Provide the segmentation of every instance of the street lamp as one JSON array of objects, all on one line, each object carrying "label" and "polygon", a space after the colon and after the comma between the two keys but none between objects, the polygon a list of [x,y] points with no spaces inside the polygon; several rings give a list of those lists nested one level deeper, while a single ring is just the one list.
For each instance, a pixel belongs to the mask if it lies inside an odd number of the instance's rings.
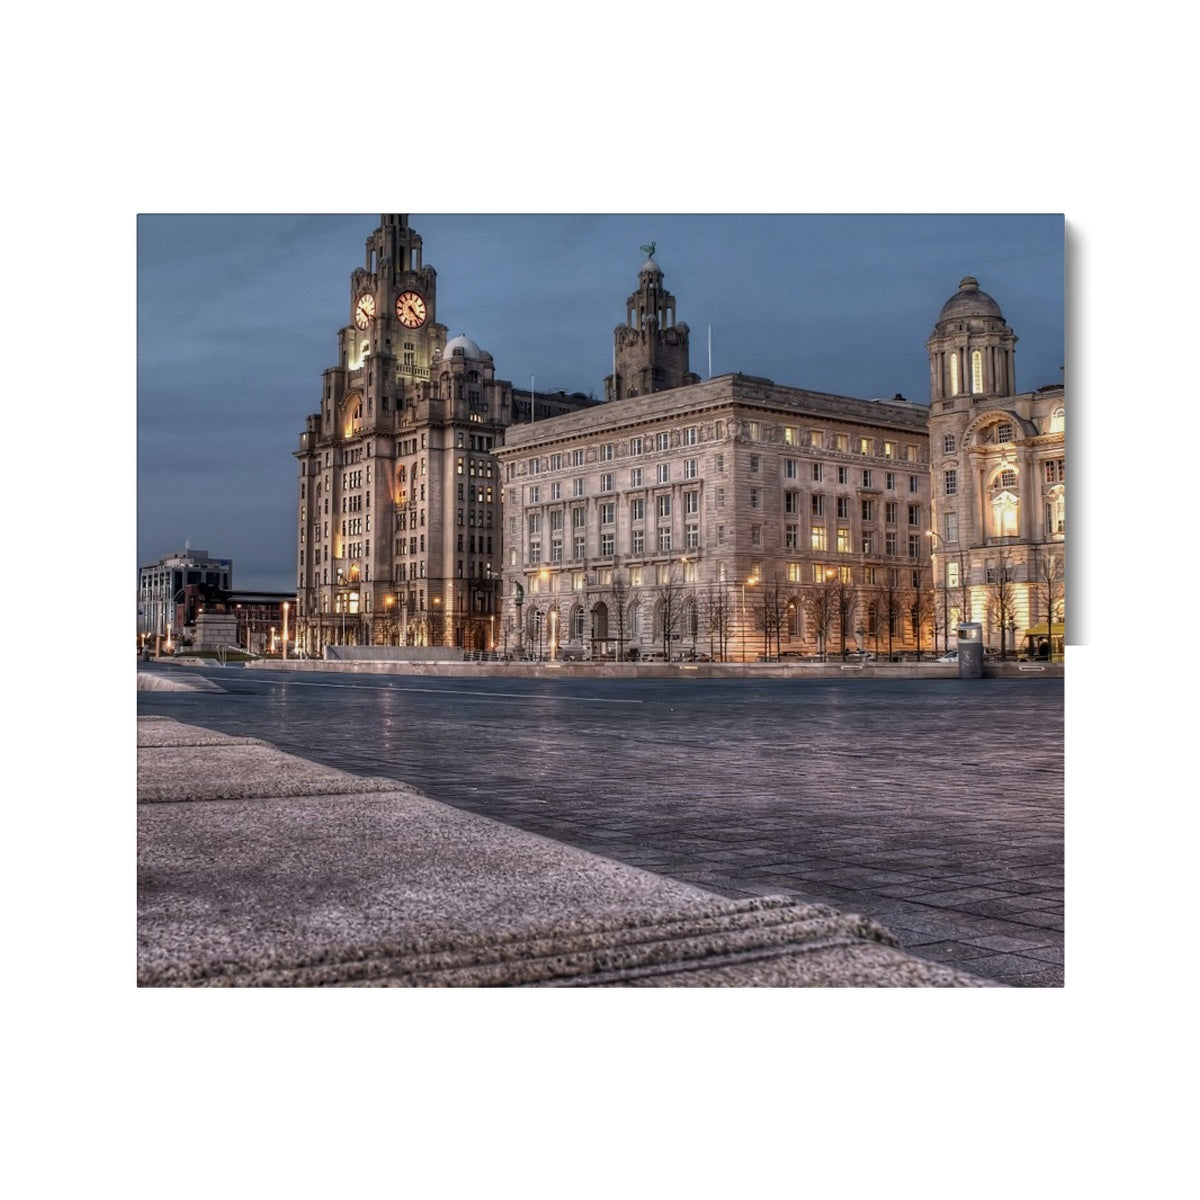
[{"label": "street lamp", "polygon": [[[948,653],[948,590],[945,585],[945,565],[940,563],[941,587],[943,594],[943,654]],[[926,530],[926,536],[936,540],[938,546],[944,544],[944,539],[933,529]]]},{"label": "street lamp", "polygon": [[282,658],[285,662],[287,658],[289,604],[286,600],[282,605]]},{"label": "street lamp", "polygon": [[393,643],[393,615],[392,610],[395,603],[395,597],[389,594],[384,597],[384,601],[386,622],[386,644],[390,647]]},{"label": "street lamp", "polygon": [[747,586],[755,586],[758,582],[758,576],[755,574],[741,584],[742,630],[742,661],[746,662],[746,629],[747,621],[746,594],[745,590]]}]

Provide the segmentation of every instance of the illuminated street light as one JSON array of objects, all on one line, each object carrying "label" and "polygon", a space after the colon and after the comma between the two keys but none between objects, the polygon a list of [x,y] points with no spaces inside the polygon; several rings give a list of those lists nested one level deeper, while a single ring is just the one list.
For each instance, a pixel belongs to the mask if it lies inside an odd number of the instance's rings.
[{"label": "illuminated street light", "polygon": [[741,586],[742,610],[742,661],[746,662],[746,627],[747,621],[746,594],[745,590],[747,586],[754,586],[759,582],[758,577],[755,573],[748,579],[743,582]]}]

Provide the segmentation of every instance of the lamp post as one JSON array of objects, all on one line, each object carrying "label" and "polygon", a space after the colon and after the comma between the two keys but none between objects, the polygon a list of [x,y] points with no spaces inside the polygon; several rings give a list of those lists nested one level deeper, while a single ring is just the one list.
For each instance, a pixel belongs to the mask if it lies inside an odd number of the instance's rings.
[{"label": "lamp post", "polygon": [[393,635],[393,607],[395,604],[395,597],[389,594],[384,597],[384,602],[386,621],[386,632],[385,630],[386,643],[389,647],[394,644]]},{"label": "lamp post", "polygon": [[282,605],[282,659],[286,662],[287,656],[288,637],[289,629],[288,625],[289,611],[289,603],[285,601]]},{"label": "lamp post", "polygon": [[746,631],[747,619],[746,596],[745,590],[747,586],[755,586],[758,581],[757,575],[753,575],[741,584],[741,596],[742,618],[741,622],[742,630],[742,661],[746,662]]},{"label": "lamp post", "polygon": [[[943,595],[943,654],[948,653],[948,590],[944,584],[945,566],[941,563],[941,588]],[[925,532],[927,537],[935,539],[938,546],[944,544],[944,540],[934,529],[930,529]]]}]

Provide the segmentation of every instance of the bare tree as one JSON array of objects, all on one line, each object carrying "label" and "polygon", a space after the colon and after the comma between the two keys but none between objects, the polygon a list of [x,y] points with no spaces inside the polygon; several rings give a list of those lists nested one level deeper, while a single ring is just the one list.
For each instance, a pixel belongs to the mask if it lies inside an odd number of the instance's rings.
[{"label": "bare tree", "polygon": [[1046,657],[1052,660],[1054,652],[1054,626],[1056,611],[1061,608],[1065,599],[1065,560],[1063,550],[1055,548],[1041,551],[1038,559],[1036,579],[1036,592],[1041,606],[1045,608],[1047,628],[1047,646]]},{"label": "bare tree", "polygon": [[781,650],[781,633],[787,619],[789,599],[779,578],[776,574],[770,582],[764,584],[762,594],[764,641],[764,657],[770,657],[772,638],[774,641],[775,658],[779,657]]},{"label": "bare tree", "polygon": [[827,578],[824,582],[815,584],[807,590],[803,598],[804,611],[817,634],[822,660],[826,658],[828,634],[837,616],[837,599],[832,579]]},{"label": "bare tree", "polygon": [[836,579],[832,584],[835,611],[839,629],[841,658],[845,661],[847,653],[846,639],[855,605],[856,597],[853,587],[839,572]]},{"label": "bare tree", "polygon": [[733,606],[728,587],[723,584],[709,581],[703,595],[703,614],[705,627],[710,639],[710,652],[714,658],[719,654],[721,661],[726,661],[733,620]]},{"label": "bare tree", "polygon": [[618,642],[618,661],[624,661],[625,650],[627,605],[629,592],[628,578],[617,565],[613,570],[611,589],[616,619]]},{"label": "bare tree", "polygon": [[671,646],[672,638],[679,623],[683,602],[682,574],[678,565],[673,562],[668,565],[666,577],[661,577],[656,589],[657,610],[663,645],[664,658],[668,661],[672,659]]},{"label": "bare tree", "polygon": [[916,639],[917,657],[919,661],[922,653],[921,633],[926,625],[932,624],[934,631],[934,646],[936,650],[937,610],[936,593],[932,585],[931,569],[928,564],[920,564],[914,569],[911,613]]},{"label": "bare tree", "polygon": [[893,656],[893,639],[903,620],[904,597],[899,585],[896,568],[888,568],[884,577],[884,583],[878,586],[877,599],[879,607],[879,617],[886,623],[887,633],[888,659]]},{"label": "bare tree", "polygon": [[1014,574],[1008,549],[1002,549],[999,553],[998,566],[988,568],[989,605],[993,618],[999,622],[1000,634],[1000,655],[1002,659],[1007,657],[1008,649],[1005,635],[1013,625],[1013,640],[1015,641],[1016,592]]}]

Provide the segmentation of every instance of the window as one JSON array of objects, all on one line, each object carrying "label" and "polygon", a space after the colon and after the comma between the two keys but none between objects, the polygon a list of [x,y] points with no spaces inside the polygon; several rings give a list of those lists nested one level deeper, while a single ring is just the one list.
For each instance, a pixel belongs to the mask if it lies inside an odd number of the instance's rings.
[{"label": "window", "polygon": [[756,488],[751,488],[749,494],[750,508],[755,509],[760,508],[760,489]]},{"label": "window", "polygon": [[844,527],[838,527],[836,536],[837,540],[837,551],[840,553],[850,553],[852,548],[850,530]]},{"label": "window", "polygon": [[787,524],[785,527],[785,548],[791,550],[795,550],[799,548],[799,526],[795,524]]},{"label": "window", "polygon": [[610,473],[605,473],[600,476],[600,490],[602,493],[613,492],[613,475]]},{"label": "window", "polygon": [[573,486],[572,493],[574,497],[582,497],[585,493],[585,482],[582,477],[578,477],[573,480]]},{"label": "window", "polygon": [[811,535],[811,549],[816,552],[824,552],[826,549],[826,533],[825,526],[812,526]]},{"label": "window", "polygon": [[819,493],[811,495],[810,505],[811,509],[811,515],[819,517],[824,515],[824,495]]},{"label": "window", "polygon": [[640,436],[633,436],[630,442],[630,451],[631,455],[639,455],[643,453],[643,438]]},{"label": "window", "polygon": [[959,572],[959,564],[956,560],[947,561],[946,568],[946,588],[955,588],[959,586],[960,579]]},{"label": "window", "polygon": [[874,553],[874,532],[869,530],[862,533],[861,542],[861,548],[863,554],[869,555]]},{"label": "window", "polygon": [[789,491],[784,493],[784,510],[786,515],[798,515],[800,510],[800,493],[793,491]]},{"label": "window", "polygon": [[660,553],[671,552],[671,530],[669,526],[663,526],[658,529],[658,549]]},{"label": "window", "polygon": [[896,523],[898,514],[898,503],[893,501],[885,502],[885,521],[890,524]]},{"label": "window", "polygon": [[896,484],[896,473],[891,471],[885,472],[885,486],[887,490],[895,490]]},{"label": "window", "polygon": [[1013,441],[1013,427],[1011,423],[1007,422],[1000,422],[995,427],[995,441],[1002,443],[1008,443]]},{"label": "window", "polygon": [[896,557],[898,552],[898,535],[894,532],[887,532],[885,538],[885,554],[890,557]]},{"label": "window", "polygon": [[860,455],[866,456],[874,454],[874,440],[861,436],[858,440],[858,451]]},{"label": "window", "polygon": [[562,509],[551,510],[549,515],[550,519],[550,529],[554,532],[561,532],[564,526],[564,513]]},{"label": "window", "polygon": [[1048,433],[1063,432],[1065,428],[1065,409],[1062,407],[1058,407],[1051,414]]},{"label": "window", "polygon": [[661,463],[657,465],[656,475],[657,481],[660,485],[669,482],[670,476],[670,463]]},{"label": "window", "polygon": [[843,485],[848,484],[849,468],[845,466],[837,466],[837,483]]},{"label": "window", "polygon": [[919,477],[915,475],[909,475],[909,485],[908,489],[910,493],[917,493],[919,490]]},{"label": "window", "polygon": [[951,354],[949,359],[950,377],[950,391],[951,395],[956,395],[960,392],[959,381],[959,370],[958,355],[956,351]]},{"label": "window", "polygon": [[849,435],[845,434],[836,434],[833,439],[834,444],[833,447],[837,452],[845,453],[849,453]]},{"label": "window", "polygon": [[874,500],[868,499],[864,499],[861,503],[861,519],[865,522],[870,522],[874,520]]},{"label": "window", "polygon": [[696,459],[685,459],[683,474],[685,479],[693,479],[697,477],[698,473],[698,464]]},{"label": "window", "polygon": [[957,513],[950,512],[945,514],[944,519],[944,537],[946,542],[953,543],[957,542],[958,538],[958,518]]},{"label": "window", "polygon": [[661,495],[657,497],[657,513],[659,520],[669,519],[671,513],[671,495]]},{"label": "window", "polygon": [[896,447],[894,442],[888,441],[884,441],[883,446],[883,456],[887,459],[892,459],[896,457]]},{"label": "window", "polygon": [[716,507],[722,510],[725,506],[725,488],[717,488],[715,492],[715,497]]},{"label": "window", "polygon": [[645,552],[645,532],[641,529],[636,529],[631,532],[631,552],[635,555],[643,555]]},{"label": "window", "polygon": [[714,465],[716,473],[723,473],[724,469],[724,453],[717,453],[714,458]]},{"label": "window", "polygon": [[670,443],[669,433],[665,431],[656,434],[655,444],[658,451],[668,451]]},{"label": "window", "polygon": [[583,529],[586,525],[586,509],[582,507],[577,507],[572,509],[572,527],[575,529]]},{"label": "window", "polygon": [[688,427],[683,430],[682,444],[687,446],[696,445],[698,441],[698,432],[696,427]]},{"label": "window", "polygon": [[762,533],[761,526],[755,525],[751,527],[751,545],[755,547],[761,547],[762,543]]},{"label": "window", "polygon": [[530,513],[528,517],[528,531],[530,535],[535,535],[540,534],[542,525],[542,517],[540,513]]},{"label": "window", "polygon": [[783,459],[784,475],[784,479],[796,479],[798,476],[798,459]]},{"label": "window", "polygon": [[751,454],[749,458],[749,469],[751,473],[759,473],[760,469],[760,456],[757,454]]},{"label": "window", "polygon": [[572,467],[580,467],[584,465],[584,451],[580,448],[572,450]]},{"label": "window", "polygon": [[556,501],[561,499],[562,497],[561,483],[555,482],[550,485],[549,494],[550,501]]},{"label": "window", "polygon": [[634,488],[639,488],[643,486],[643,469],[639,467],[631,468],[630,477],[630,486]]},{"label": "window", "polygon": [[1065,489],[1061,487],[1056,487],[1051,490],[1046,499],[1044,511],[1047,535],[1056,536],[1065,534]]},{"label": "window", "polygon": [[922,539],[919,534],[910,533],[908,536],[908,556],[911,558],[920,558]]},{"label": "window", "polygon": [[550,454],[549,463],[549,470],[554,471],[561,470],[563,465],[563,455],[559,453]]},{"label": "window", "polygon": [[631,522],[643,521],[645,517],[645,502],[643,498],[637,498],[630,501],[630,512]]},{"label": "window", "polygon": [[1059,459],[1047,460],[1044,464],[1044,476],[1046,484],[1060,483],[1065,480],[1065,459]]},{"label": "window", "polygon": [[599,456],[601,461],[611,461],[614,456],[614,447],[612,443],[605,443],[600,446],[599,451]]},{"label": "window", "polygon": [[841,521],[849,518],[849,507],[850,501],[848,497],[842,496],[837,497],[837,518]]},{"label": "window", "polygon": [[908,524],[911,526],[921,524],[921,505],[908,505]]},{"label": "window", "polygon": [[536,485],[528,487],[528,503],[532,505],[540,503],[540,487]]},{"label": "window", "polygon": [[599,505],[600,524],[604,525],[611,525],[615,523],[615,502],[604,502]]},{"label": "window", "polygon": [[943,438],[943,454],[953,454],[956,450],[956,436],[953,434],[946,434]]},{"label": "window", "polygon": [[[536,458],[531,458],[528,463],[528,473],[531,475],[536,475],[540,474],[540,459]],[[421,465],[424,469],[424,460]]]},{"label": "window", "polygon": [[576,560],[586,558],[586,535],[580,534],[576,534],[573,539],[573,556]]},{"label": "window", "polygon": [[[695,550],[699,548],[699,526],[692,524],[685,527],[685,549]],[[695,578],[695,564],[688,563],[687,568],[693,582]]]},{"label": "window", "polygon": [[814,462],[811,467],[811,474],[813,482],[818,482],[822,481],[823,473],[823,464],[818,462]]},{"label": "window", "polygon": [[862,483],[861,486],[865,488],[872,488],[872,471],[868,469],[864,469],[861,474]]},{"label": "window", "polygon": [[601,533],[600,544],[600,555],[610,557],[615,553],[615,535],[611,532]]},{"label": "window", "polygon": [[695,490],[684,492],[684,511],[686,515],[697,515],[700,510],[700,492]]},{"label": "window", "polygon": [[944,487],[944,494],[947,496],[953,496],[957,494],[957,471],[954,467],[943,471]]},{"label": "window", "polygon": [[984,389],[983,384],[983,377],[982,354],[980,350],[973,350],[971,356],[972,382],[972,393],[977,394],[982,393]]}]

